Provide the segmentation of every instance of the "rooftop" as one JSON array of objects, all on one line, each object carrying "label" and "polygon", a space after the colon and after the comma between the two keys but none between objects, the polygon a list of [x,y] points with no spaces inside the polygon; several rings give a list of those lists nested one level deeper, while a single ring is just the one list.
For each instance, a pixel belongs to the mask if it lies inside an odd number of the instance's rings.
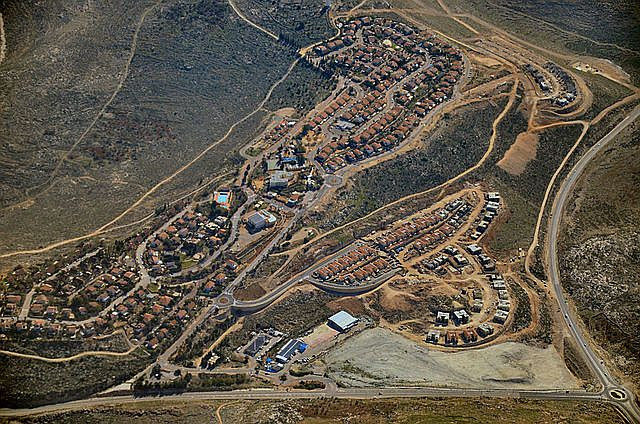
[{"label": "rooftop", "polygon": [[333,324],[343,331],[348,329],[357,324],[358,319],[352,316],[346,311],[339,311],[328,319],[329,323]]}]

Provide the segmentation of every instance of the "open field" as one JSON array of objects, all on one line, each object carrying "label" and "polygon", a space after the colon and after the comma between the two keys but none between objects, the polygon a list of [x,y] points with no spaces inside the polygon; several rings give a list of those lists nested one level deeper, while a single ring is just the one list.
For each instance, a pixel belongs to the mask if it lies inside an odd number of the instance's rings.
[{"label": "open field", "polygon": [[[501,0],[497,1],[481,0],[448,0],[447,4],[454,13],[475,15],[483,20],[542,48],[553,49],[557,52],[606,58],[619,65],[632,76],[636,84],[639,79],[640,47],[637,21],[638,5],[632,2],[602,1],[593,0],[577,2],[515,1]],[[464,17],[464,21],[475,24],[475,20]]]},{"label": "open field", "polygon": [[484,422],[517,424],[570,422],[583,424],[607,422],[614,423],[619,421],[613,408],[605,404],[555,401],[539,401],[508,399],[469,399],[396,399],[352,400],[338,399],[267,401],[211,401],[189,402],[177,400],[147,400],[129,404],[29,417],[14,421],[32,424],[44,424],[53,422],[80,423],[111,423],[132,422],[142,424],[158,424],[180,422],[190,424],[209,422],[216,416],[219,422],[230,422],[264,424],[271,423],[293,423],[324,424],[344,422],[345,417],[354,422],[366,424],[391,423],[442,423],[457,422],[461,423]]}]

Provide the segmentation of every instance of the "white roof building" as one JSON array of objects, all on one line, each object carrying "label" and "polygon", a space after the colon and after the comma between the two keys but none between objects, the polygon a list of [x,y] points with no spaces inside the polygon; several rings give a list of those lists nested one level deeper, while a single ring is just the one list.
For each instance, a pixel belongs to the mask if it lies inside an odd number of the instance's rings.
[{"label": "white roof building", "polygon": [[345,331],[349,329],[357,324],[359,320],[351,315],[345,311],[340,311],[328,318],[328,324],[333,327],[341,331]]}]

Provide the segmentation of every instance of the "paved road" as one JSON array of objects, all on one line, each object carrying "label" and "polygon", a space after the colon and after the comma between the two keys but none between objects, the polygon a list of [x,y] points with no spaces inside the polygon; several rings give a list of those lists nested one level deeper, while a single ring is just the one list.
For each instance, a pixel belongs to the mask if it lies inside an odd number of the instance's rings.
[{"label": "paved road", "polygon": [[[233,309],[247,313],[251,313],[256,312],[266,307],[276,300],[287,291],[296,284],[310,278],[315,271],[327,264],[337,257],[348,253],[363,244],[357,241],[331,255],[319,262],[309,267],[302,272],[291,278],[260,298],[249,301],[243,301],[233,300],[232,305]],[[217,303],[217,307],[223,307],[229,304]],[[230,291],[226,296],[233,296]]]},{"label": "paved road", "polygon": [[549,279],[553,286],[564,320],[572,335],[577,342],[589,367],[601,383],[603,387],[603,393],[613,400],[612,391],[616,391],[623,394],[626,399],[617,403],[631,422],[640,422],[640,409],[633,398],[632,394],[614,380],[604,364],[590,346],[576,322],[564,297],[559,272],[557,252],[557,241],[562,219],[562,215],[565,205],[571,196],[573,188],[589,162],[603,149],[624,129],[640,116],[640,106],[638,106],[610,132],[597,142],[576,164],[571,170],[561,185],[552,208],[547,254],[547,261],[549,268]]},{"label": "paved road", "polygon": [[[305,390],[284,390],[262,389],[245,390],[226,392],[210,392],[188,393],[163,396],[162,399],[187,400],[191,401],[216,400],[258,399],[322,398],[328,397],[358,399],[412,397],[499,397],[522,398],[545,400],[561,400],[602,401],[607,399],[600,394],[577,391],[528,391],[492,389],[488,390],[476,389],[430,388],[358,388],[342,389],[332,385],[324,389],[311,391]],[[0,409],[0,416],[11,417],[18,417],[33,414],[49,413],[67,410],[74,410],[107,405],[143,402],[157,402],[158,397],[137,398],[130,395],[87,399],[29,409]]]}]

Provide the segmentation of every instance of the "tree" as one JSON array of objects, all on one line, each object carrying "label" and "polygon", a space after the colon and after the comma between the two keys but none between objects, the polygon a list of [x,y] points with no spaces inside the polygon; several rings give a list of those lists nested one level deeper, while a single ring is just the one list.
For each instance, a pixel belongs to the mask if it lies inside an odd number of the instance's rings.
[{"label": "tree", "polygon": [[152,368],[151,375],[159,379],[160,377],[161,372],[161,368],[160,364],[156,363]]}]

